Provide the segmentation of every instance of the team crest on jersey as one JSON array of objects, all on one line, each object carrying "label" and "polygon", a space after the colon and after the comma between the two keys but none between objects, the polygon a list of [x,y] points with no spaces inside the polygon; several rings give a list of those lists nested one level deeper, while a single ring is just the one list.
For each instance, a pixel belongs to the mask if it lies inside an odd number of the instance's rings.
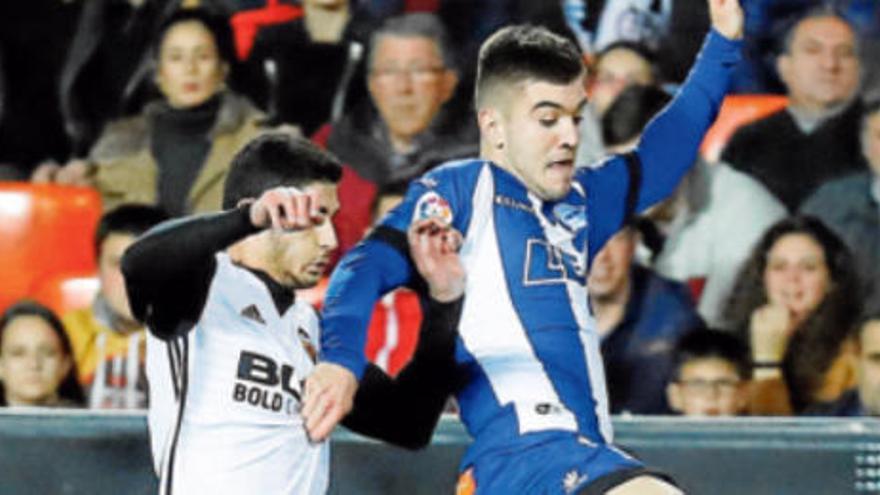
[{"label": "team crest on jersey", "polygon": [[313,363],[315,363],[317,358],[317,351],[312,343],[311,339],[308,333],[302,327],[298,327],[297,332],[298,336],[304,349],[310,358]]},{"label": "team crest on jersey", "polygon": [[452,224],[453,215],[451,207],[447,201],[434,191],[429,191],[422,195],[416,203],[414,211],[413,222],[434,218],[447,225]]},{"label": "team crest on jersey", "polygon": [[576,232],[586,227],[587,223],[586,210],[584,206],[580,206],[564,203],[560,203],[553,208],[553,213],[557,220],[567,227],[571,232]]}]

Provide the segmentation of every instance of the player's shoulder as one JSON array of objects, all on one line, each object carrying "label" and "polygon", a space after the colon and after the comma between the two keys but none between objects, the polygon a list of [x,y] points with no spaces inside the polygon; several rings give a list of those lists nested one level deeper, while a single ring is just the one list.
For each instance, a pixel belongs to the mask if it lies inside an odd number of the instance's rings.
[{"label": "player's shoulder", "polygon": [[474,184],[479,176],[481,171],[486,166],[487,162],[481,159],[466,159],[447,162],[431,170],[415,180],[426,188],[433,189],[444,186],[457,188]]}]

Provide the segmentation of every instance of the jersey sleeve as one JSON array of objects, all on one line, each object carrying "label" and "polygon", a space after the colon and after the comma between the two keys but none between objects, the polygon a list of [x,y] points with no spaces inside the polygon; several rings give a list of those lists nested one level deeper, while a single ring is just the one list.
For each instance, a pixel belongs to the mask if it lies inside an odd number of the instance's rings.
[{"label": "jersey sleeve", "polygon": [[646,127],[630,163],[635,163],[635,173],[623,155],[614,156],[598,167],[581,169],[575,178],[587,189],[590,218],[590,259],[623,224],[626,212],[627,191],[634,191],[633,213],[641,212],[672,194],[679,182],[695,163],[700,144],[709,126],[713,123],[727,90],[731,74],[741,57],[741,41],[727,39],[713,29],[709,34],[690,74],[673,99]]},{"label": "jersey sleeve", "polygon": [[343,423],[347,427],[359,433],[411,449],[422,448],[428,444],[448,398],[463,381],[455,361],[456,326],[460,316],[463,298],[444,304],[433,300],[428,301],[419,336],[419,341],[412,359],[395,378],[391,378],[375,365],[368,366],[356,395],[353,410]]},{"label": "jersey sleeve", "polygon": [[432,216],[441,218],[462,232],[467,221],[467,209],[455,206],[463,203],[459,174],[456,167],[442,167],[414,181],[410,186],[402,203],[388,213],[370,235],[344,256],[331,276],[326,295],[322,318],[321,360],[340,365],[350,370],[359,379],[363,376],[367,361],[364,352],[367,328],[376,302],[386,293],[400,286],[409,285],[420,292],[420,280],[410,258],[405,232],[413,220]]},{"label": "jersey sleeve", "polygon": [[135,317],[146,324],[152,333],[160,338],[166,339],[189,331],[197,320],[204,306],[216,266],[215,254],[237,241],[258,231],[250,222],[248,207],[220,213],[196,216],[164,223],[149,231],[126,250],[122,260],[122,268],[131,309]]}]

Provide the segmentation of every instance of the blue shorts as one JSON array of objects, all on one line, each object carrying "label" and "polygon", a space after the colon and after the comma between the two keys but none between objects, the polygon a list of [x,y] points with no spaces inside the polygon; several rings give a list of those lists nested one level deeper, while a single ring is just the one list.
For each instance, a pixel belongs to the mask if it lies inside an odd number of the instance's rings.
[{"label": "blue shorts", "polygon": [[633,473],[633,476],[624,476],[621,481],[625,481],[636,475],[648,472],[642,463],[614,446],[606,444],[596,444],[582,437],[570,434],[563,434],[553,439],[510,449],[486,452],[462,473],[457,491],[458,495],[510,495],[514,494],[543,495],[568,495],[577,494],[601,478],[608,479],[609,475],[617,473]]}]

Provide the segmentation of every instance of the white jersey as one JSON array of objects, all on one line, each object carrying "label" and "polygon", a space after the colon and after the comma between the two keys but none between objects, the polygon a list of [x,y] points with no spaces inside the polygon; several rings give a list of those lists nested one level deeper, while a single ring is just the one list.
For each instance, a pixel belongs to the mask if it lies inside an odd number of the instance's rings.
[{"label": "white jersey", "polygon": [[165,341],[152,335],[148,336],[147,367],[150,397],[149,426],[155,467],[160,477],[160,494],[324,494],[327,488],[329,467],[329,443],[313,444],[308,441],[299,411],[303,380],[312,371],[314,354],[319,344],[319,323],[315,310],[305,301],[297,301],[283,314],[279,314],[268,288],[251,272],[233,264],[225,253],[216,254],[217,265],[200,318],[186,335]]}]

